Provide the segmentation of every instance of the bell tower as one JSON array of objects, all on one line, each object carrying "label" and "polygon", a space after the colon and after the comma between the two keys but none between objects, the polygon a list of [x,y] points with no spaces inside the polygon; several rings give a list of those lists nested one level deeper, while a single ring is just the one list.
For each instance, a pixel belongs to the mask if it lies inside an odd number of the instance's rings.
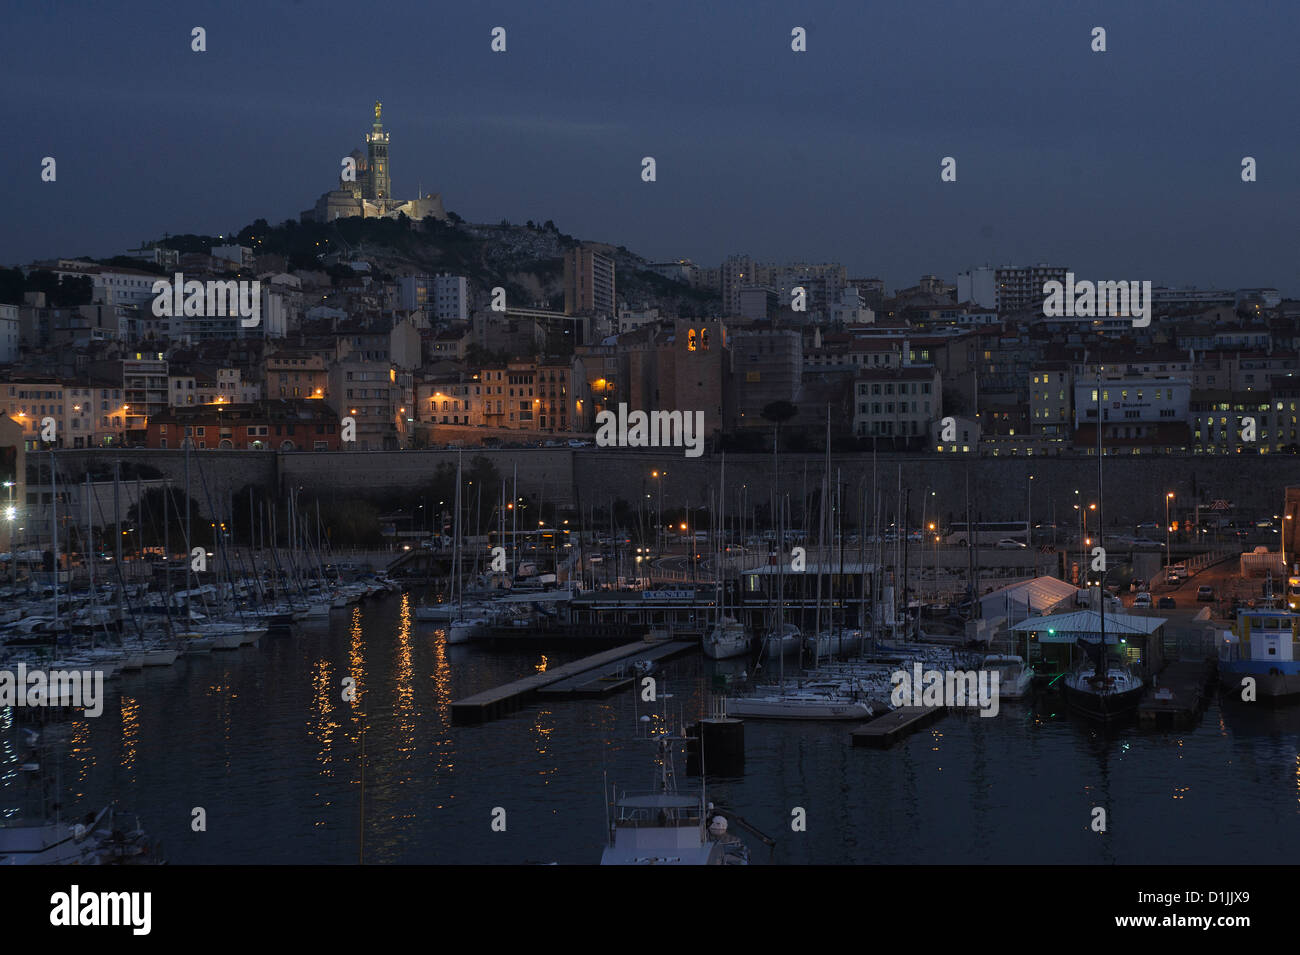
[{"label": "bell tower", "polygon": [[374,109],[374,121],[372,130],[366,137],[368,148],[368,159],[366,199],[377,201],[391,200],[392,196],[389,166],[389,134],[384,131],[382,123],[382,102],[376,101]]}]

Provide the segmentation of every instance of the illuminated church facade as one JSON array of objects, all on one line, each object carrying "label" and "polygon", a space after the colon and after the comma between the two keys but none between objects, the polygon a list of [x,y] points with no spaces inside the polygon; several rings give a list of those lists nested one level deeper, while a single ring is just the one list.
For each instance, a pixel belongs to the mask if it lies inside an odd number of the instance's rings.
[{"label": "illuminated church facade", "polygon": [[389,163],[390,134],[384,130],[382,122],[382,103],[375,102],[373,128],[366,136],[366,153],[356,148],[348,157],[352,162],[344,164],[337,187],[321,196],[313,208],[300,214],[302,221],[326,222],[347,217],[379,217],[396,218],[400,213],[417,220],[430,216],[446,220],[446,214],[440,193],[428,193],[413,199],[396,199],[392,197],[391,174]]}]

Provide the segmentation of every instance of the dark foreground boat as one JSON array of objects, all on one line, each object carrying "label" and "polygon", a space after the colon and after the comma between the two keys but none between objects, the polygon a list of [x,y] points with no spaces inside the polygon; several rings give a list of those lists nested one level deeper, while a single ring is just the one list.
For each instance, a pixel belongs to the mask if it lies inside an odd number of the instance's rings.
[{"label": "dark foreground boat", "polygon": [[1062,691],[1068,706],[1087,717],[1105,722],[1126,718],[1136,710],[1145,687],[1144,682],[1127,668],[1108,663],[1102,676],[1098,677],[1098,666],[1086,666],[1067,675],[1062,682]]}]

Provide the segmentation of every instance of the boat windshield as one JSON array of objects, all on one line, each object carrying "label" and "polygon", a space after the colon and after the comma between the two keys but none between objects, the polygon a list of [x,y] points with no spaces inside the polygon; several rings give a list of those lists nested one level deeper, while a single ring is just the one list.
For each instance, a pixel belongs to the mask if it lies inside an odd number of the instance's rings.
[{"label": "boat windshield", "polygon": [[652,794],[622,797],[617,803],[617,824],[622,827],[656,827],[699,827],[704,817],[704,810],[699,800],[688,796],[668,794]]}]

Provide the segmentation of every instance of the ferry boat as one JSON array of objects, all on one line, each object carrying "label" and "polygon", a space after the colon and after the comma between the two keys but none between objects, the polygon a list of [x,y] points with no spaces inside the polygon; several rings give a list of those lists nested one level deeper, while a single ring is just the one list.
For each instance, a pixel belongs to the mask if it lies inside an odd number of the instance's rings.
[{"label": "ferry boat", "polygon": [[1235,693],[1239,692],[1242,680],[1247,677],[1254,677],[1257,699],[1275,701],[1300,696],[1300,613],[1278,609],[1240,610],[1233,629],[1224,632],[1218,654],[1221,678],[1225,686]]}]

